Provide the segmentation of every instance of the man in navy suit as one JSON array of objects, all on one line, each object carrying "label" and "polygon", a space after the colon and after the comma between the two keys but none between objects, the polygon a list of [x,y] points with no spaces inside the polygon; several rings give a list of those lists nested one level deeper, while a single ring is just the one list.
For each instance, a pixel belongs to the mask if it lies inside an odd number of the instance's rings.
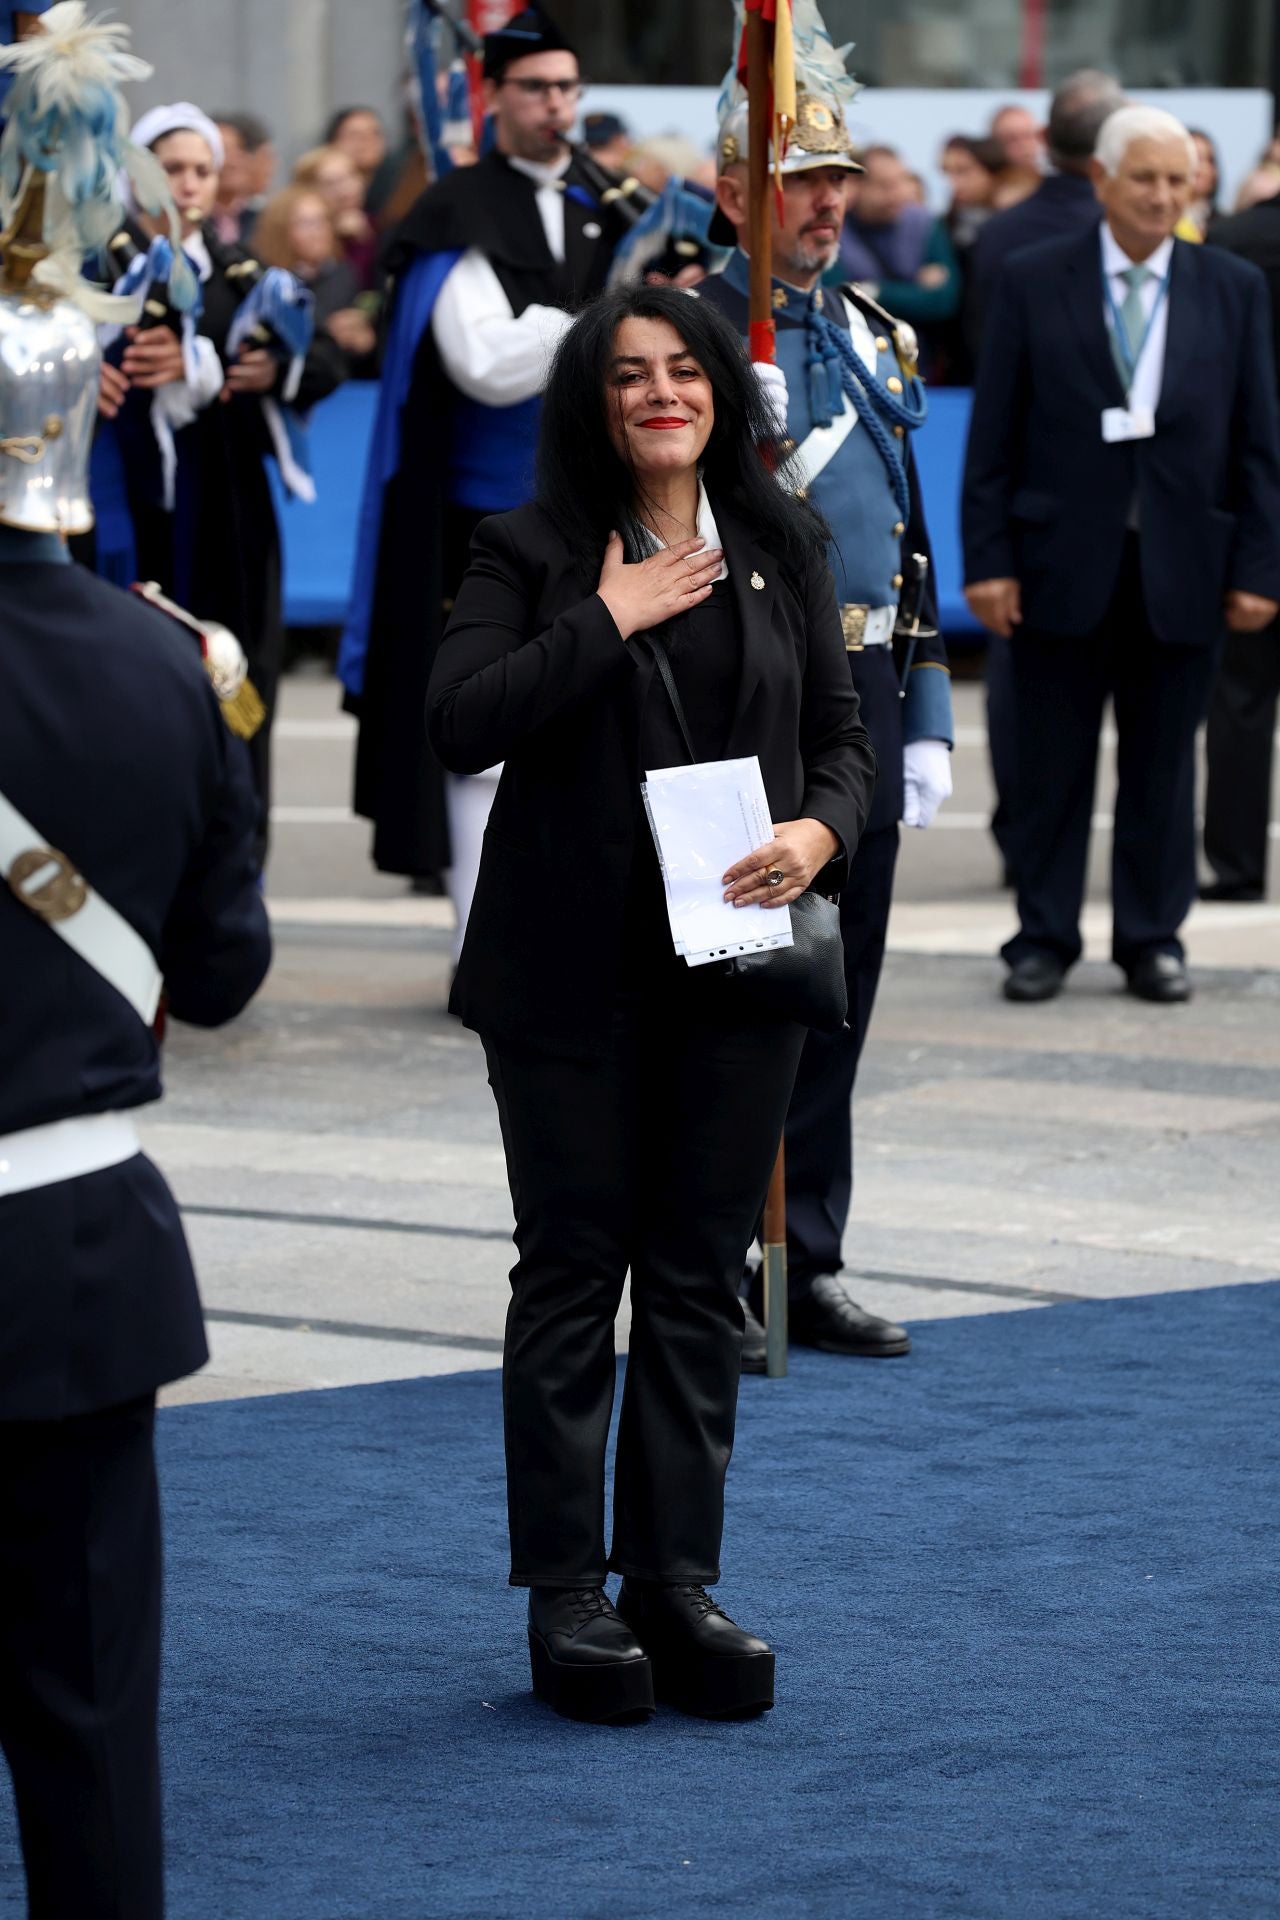
[{"label": "man in navy suit", "polygon": [[1182,124],[1156,108],[1123,107],[1104,122],[1093,171],[1104,217],[1097,231],[1029,248],[1007,261],[996,289],[972,417],[962,506],[967,595],[973,613],[995,634],[1016,639],[1011,650],[1019,823],[1017,850],[1019,931],[1005,948],[1008,999],[1050,999],[1082,950],[1079,930],[1102,711],[1109,695],[1120,735],[1113,857],[1113,955],[1134,994],[1159,1002],[1184,1001],[1191,992],[1178,931],[1195,894],[1194,745],[1224,630],[1257,631],[1280,607],[1280,449],[1266,284],[1258,270],[1228,254],[1175,242],[1172,232],[1189,199],[1195,154]]},{"label": "man in navy suit", "polygon": [[1031,196],[994,215],[980,230],[971,259],[971,302],[979,323],[988,308],[992,286],[1001,266],[1014,252],[1042,241],[1096,228],[1099,212],[1091,172],[1094,150],[1102,126],[1108,116],[1125,103],[1117,80],[1099,71],[1086,69],[1069,76],[1053,95],[1044,138],[1052,170]]},{"label": "man in navy suit", "polygon": [[[1280,690],[1280,623],[1262,631],[1229,634],[1210,703],[1206,733],[1207,774],[1204,801],[1204,852],[1214,878],[1200,889],[1203,898],[1233,901],[1263,900],[1266,893],[1274,736]],[[1274,365],[1280,392],[1280,199],[1270,199],[1214,224],[1208,237],[1211,243],[1254,263],[1266,276],[1272,300]]]},{"label": "man in navy suit", "polygon": [[[1125,102],[1118,84],[1112,77],[1096,70],[1083,70],[1068,77],[1053,95],[1044,139],[1052,169],[1032,196],[996,214],[980,231],[971,257],[968,307],[971,351],[976,365],[994,281],[1005,261],[1014,253],[1042,241],[1097,230],[1100,211],[1091,176],[1093,152],[1104,120]],[[986,668],[988,742],[997,801],[990,825],[1010,877],[1017,871],[1014,847],[1017,811],[1013,788],[1014,740],[1009,642],[994,634],[989,637]]]}]

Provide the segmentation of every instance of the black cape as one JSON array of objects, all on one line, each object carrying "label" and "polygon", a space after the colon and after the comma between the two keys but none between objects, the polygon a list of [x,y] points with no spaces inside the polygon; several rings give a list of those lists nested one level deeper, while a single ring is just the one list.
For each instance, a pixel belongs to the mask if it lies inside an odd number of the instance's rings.
[{"label": "black cape", "polygon": [[[463,569],[470,528],[481,516],[449,508],[447,456],[453,410],[460,397],[442,366],[429,322],[410,350],[413,356],[407,401],[400,415],[400,463],[385,488],[362,693],[347,702],[359,715],[354,810],[373,822],[373,860],[380,870],[412,876],[440,876],[451,864],[442,770],[426,743],[423,720],[427,682],[448,611],[445,604]],[[602,205],[574,162],[566,173],[565,261],[552,257],[536,202],[536,184],[494,151],[473,166],[456,170],[429,187],[406,217],[387,250],[386,263],[393,278],[423,255],[477,249],[489,260],[517,318],[532,303],[574,311],[602,289],[623,224],[617,213]],[[384,365],[384,379],[394,379],[396,368]]]}]

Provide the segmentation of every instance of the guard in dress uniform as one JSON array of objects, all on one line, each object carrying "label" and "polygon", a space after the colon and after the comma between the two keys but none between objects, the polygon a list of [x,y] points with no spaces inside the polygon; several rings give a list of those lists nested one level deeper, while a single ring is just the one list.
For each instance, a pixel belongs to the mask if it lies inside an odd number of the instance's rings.
[{"label": "guard in dress uniform", "polygon": [[[829,50],[821,63],[807,61],[799,41],[797,123],[782,164],[783,213],[774,215],[773,292],[777,363],[786,379],[785,474],[806,489],[832,529],[830,559],[842,612],[848,661],[879,767],[875,799],[840,900],[849,1001],[848,1027],[837,1035],[809,1033],[785,1130],[790,1337],[832,1352],[884,1356],[908,1352],[906,1330],[862,1310],[837,1278],[852,1189],[852,1091],[882,965],[901,822],[925,828],[951,789],[952,712],[945,649],[937,633],[927,535],[909,437],[925,412],[912,331],[852,287],[822,288],[821,277],[836,256],[849,183],[858,169],[842,105],[855,83],[836,79]],[[748,333],[747,112],[744,105],[728,112],[719,133],[718,212],[709,238],[737,243],[726,269],[697,289]],[[766,1350],[755,1291],[742,1354],[744,1370],[764,1371]]]},{"label": "guard in dress uniform", "polygon": [[373,859],[381,870],[419,877],[448,875],[461,937],[474,885],[483,830],[500,771],[446,779],[424,740],[424,692],[446,615],[468,562],[470,535],[484,516],[516,507],[530,497],[542,389],[550,357],[578,307],[602,288],[626,219],[602,194],[599,167],[585,168],[567,144],[580,90],[577,56],[553,21],[534,5],[484,40],[485,101],[493,116],[495,147],[476,164],[434,182],[406,218],[388,254],[395,282],[380,399],[365,486],[351,614],[341,645],[337,671],[360,718],[354,807],[374,823]]},{"label": "guard in dress uniform", "polygon": [[[84,26],[82,5],[55,6],[37,63],[20,66],[11,94],[7,154],[20,153],[18,202],[3,194],[0,286],[0,1070],[0,1742],[12,1774],[33,1920],[156,1920],[163,1910],[157,1720],[162,1549],[152,1435],[156,1387],[201,1367],[207,1355],[196,1284],[175,1201],[158,1169],[140,1152],[132,1110],[161,1096],[156,1014],[162,990],[171,1017],[213,1027],[237,1015],[266,974],[271,946],[252,856],[255,808],[245,746],[225,723],[193,637],[172,619],[70,561],[64,538],[91,526],[86,473],[100,377],[96,330],[73,279],[88,236],[61,196],[93,173],[81,163],[92,131],[104,147],[99,178],[112,183],[121,157],[111,129],[126,123],[116,87],[100,78],[126,58],[127,29]],[[65,104],[52,136],[68,155],[45,214],[46,173],[30,165],[23,118],[45,166],[53,157],[40,89]]]}]

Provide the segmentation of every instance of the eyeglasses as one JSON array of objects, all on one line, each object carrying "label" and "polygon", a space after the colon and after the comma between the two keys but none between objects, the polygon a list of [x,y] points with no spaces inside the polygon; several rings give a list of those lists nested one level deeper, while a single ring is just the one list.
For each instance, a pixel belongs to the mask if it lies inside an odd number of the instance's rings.
[{"label": "eyeglasses", "polygon": [[553,93],[561,95],[569,104],[579,100],[589,84],[583,79],[563,80],[520,77],[503,81],[504,85],[515,87],[527,98],[547,102]]}]

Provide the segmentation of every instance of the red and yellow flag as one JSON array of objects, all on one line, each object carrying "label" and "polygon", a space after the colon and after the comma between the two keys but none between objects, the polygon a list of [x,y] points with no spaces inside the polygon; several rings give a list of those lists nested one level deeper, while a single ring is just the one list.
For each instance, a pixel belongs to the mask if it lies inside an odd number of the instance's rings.
[{"label": "red and yellow flag", "polygon": [[[760,13],[765,24],[769,58],[770,113],[775,180],[780,193],[782,164],[791,132],[796,122],[796,80],[792,17],[792,0],[744,0],[746,13]],[[744,22],[738,61],[738,78],[749,91],[752,79],[748,72],[747,35]]]}]

